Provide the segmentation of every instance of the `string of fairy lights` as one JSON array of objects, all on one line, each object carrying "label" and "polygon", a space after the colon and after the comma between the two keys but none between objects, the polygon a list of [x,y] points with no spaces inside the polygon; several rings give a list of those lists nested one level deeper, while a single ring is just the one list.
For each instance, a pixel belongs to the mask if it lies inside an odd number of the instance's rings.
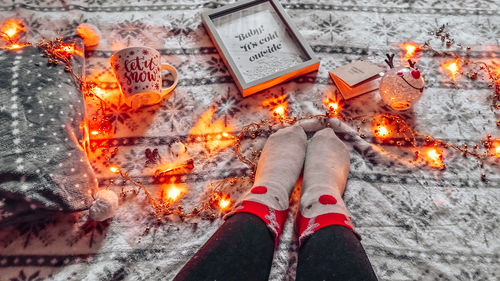
[{"label": "string of fairy lights", "polygon": [[[198,219],[212,220],[221,215],[230,211],[234,205],[228,191],[239,181],[252,181],[260,151],[252,151],[248,157],[242,150],[242,142],[247,139],[252,139],[270,132],[277,127],[289,126],[301,121],[316,119],[326,123],[326,119],[335,118],[355,126],[360,137],[367,139],[369,134],[380,144],[410,147],[415,156],[414,161],[423,161],[434,169],[445,169],[444,150],[452,149],[483,162],[491,158],[495,164],[500,158],[500,139],[488,135],[478,143],[471,146],[454,144],[414,130],[401,116],[389,113],[382,113],[352,117],[343,113],[342,108],[345,101],[339,98],[326,98],[323,102],[326,113],[298,118],[288,116],[288,103],[284,94],[283,96],[266,100],[260,105],[268,109],[272,118],[251,123],[243,127],[236,136],[224,130],[216,131],[214,141],[228,140],[238,158],[250,168],[250,175],[242,178],[230,178],[210,185],[210,192],[200,200],[199,204],[190,210],[185,210],[178,199],[187,191],[179,189],[174,182],[164,184],[170,187],[162,191],[159,200],[152,195],[145,185],[131,177],[127,171],[111,162],[118,152],[117,148],[112,149],[108,147],[102,148],[110,172],[117,174],[123,179],[137,187],[136,194],[142,191],[153,209],[157,219],[162,220],[173,214],[178,216],[181,220]],[[104,131],[109,136],[110,126],[103,116],[107,101],[98,84],[76,74],[71,65],[71,57],[75,55],[84,56],[74,43],[69,43],[59,38],[54,40],[43,40],[36,45],[48,59],[48,64],[61,64],[80,83],[85,100],[96,99],[100,107],[93,116],[88,116],[82,126],[84,137],[81,144],[84,151],[91,152],[90,139]],[[461,74],[464,67],[473,66],[464,76],[475,81],[483,72],[493,92],[491,110],[500,110],[500,67],[495,68],[487,63],[459,56],[455,51],[437,51],[428,41],[421,45],[414,43],[406,43],[401,46],[404,52],[403,61],[413,59],[421,53],[427,52],[435,57],[450,58],[440,66],[445,69],[454,81]],[[20,19],[7,19],[0,28],[0,37],[3,42],[3,49],[14,50],[35,44],[20,42],[21,35],[27,31]],[[189,171],[194,168],[192,160],[167,169],[158,169],[154,176],[172,178],[180,170]],[[443,25],[432,34],[440,39],[446,48],[452,47],[455,43]],[[90,128],[88,118],[101,121],[96,123],[97,128]],[[480,178],[487,180],[484,172]],[[500,119],[495,124],[500,127]],[[122,189],[122,197],[127,196]]]}]

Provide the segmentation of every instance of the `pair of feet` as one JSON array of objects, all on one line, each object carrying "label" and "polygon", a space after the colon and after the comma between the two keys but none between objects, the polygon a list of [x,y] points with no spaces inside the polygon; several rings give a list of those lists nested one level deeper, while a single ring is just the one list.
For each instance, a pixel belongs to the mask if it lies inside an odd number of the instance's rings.
[{"label": "pair of feet", "polygon": [[343,142],[339,139],[331,128],[326,128],[315,133],[308,143],[304,129],[297,124],[280,130],[270,136],[265,145],[258,163],[254,185],[246,195],[240,206],[236,209],[236,213],[246,212],[256,215],[262,219],[274,234],[277,242],[288,213],[289,198],[302,170],[304,169],[299,213],[297,221],[300,242],[319,229],[329,225],[343,225],[353,230],[350,217],[342,198],[350,167],[349,150]]}]

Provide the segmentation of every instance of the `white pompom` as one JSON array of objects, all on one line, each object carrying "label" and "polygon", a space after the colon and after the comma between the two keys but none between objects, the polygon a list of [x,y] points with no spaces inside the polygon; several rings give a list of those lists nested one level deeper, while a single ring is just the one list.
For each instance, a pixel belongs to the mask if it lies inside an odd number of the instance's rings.
[{"label": "white pompom", "polygon": [[83,40],[85,47],[91,49],[95,47],[99,44],[101,36],[101,33],[99,29],[95,26],[90,24],[84,23],[82,23],[77,27],[76,32],[79,36],[83,38]]},{"label": "white pompom", "polygon": [[103,221],[113,216],[118,208],[119,204],[119,199],[115,192],[107,189],[99,190],[95,195],[95,199],[92,205],[89,210],[89,214],[90,218],[96,221]]}]

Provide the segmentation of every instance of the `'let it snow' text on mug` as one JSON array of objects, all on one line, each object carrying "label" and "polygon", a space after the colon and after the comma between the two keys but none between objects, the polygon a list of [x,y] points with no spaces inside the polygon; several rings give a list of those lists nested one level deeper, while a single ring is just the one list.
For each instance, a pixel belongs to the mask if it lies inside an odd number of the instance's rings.
[{"label": "'let it snow' text on mug", "polygon": [[[147,47],[130,47],[116,52],[110,59],[111,65],[119,84],[121,90],[126,99],[126,103],[135,108],[145,105],[150,105],[160,102],[163,97],[169,93],[176,87],[178,80],[177,70],[172,66],[165,63],[161,63],[161,57],[159,52],[155,49]],[[162,70],[168,70],[174,78],[172,85],[166,88],[162,88]]]}]

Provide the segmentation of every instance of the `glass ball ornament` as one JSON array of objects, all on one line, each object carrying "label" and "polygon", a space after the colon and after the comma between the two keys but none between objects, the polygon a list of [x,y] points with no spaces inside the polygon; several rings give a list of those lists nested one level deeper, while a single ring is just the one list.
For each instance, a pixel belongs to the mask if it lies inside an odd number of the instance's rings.
[{"label": "glass ball ornament", "polygon": [[425,86],[425,82],[418,69],[410,67],[400,67],[398,68],[392,68],[385,73],[380,82],[379,90],[382,100],[388,105],[397,110],[405,110],[410,108],[415,102],[419,100],[422,95]]}]

